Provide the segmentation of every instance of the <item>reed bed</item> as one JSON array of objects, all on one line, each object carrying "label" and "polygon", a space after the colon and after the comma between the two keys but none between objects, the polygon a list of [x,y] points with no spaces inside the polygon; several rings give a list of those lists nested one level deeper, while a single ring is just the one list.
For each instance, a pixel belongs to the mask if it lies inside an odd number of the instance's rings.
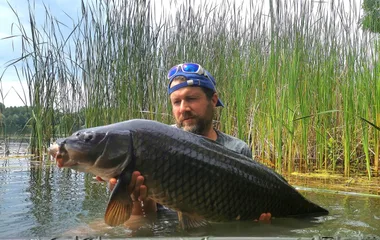
[{"label": "reed bed", "polygon": [[[353,174],[364,174],[369,177],[378,175],[379,167],[380,131],[374,126],[380,126],[379,43],[377,37],[360,29],[360,13],[353,8],[345,8],[339,0],[328,4],[312,1],[268,1],[269,11],[265,7],[267,0],[257,4],[239,5],[232,2],[216,3],[205,1],[198,5],[190,0],[183,3],[170,2],[170,7],[159,8],[167,1],[104,1],[96,0],[91,3],[82,2],[82,15],[71,18],[72,25],[65,25],[46,10],[46,20],[41,26],[35,22],[34,9],[30,4],[30,26],[16,24],[22,33],[23,53],[19,60],[23,62],[22,71],[29,87],[31,107],[33,111],[33,146],[36,152],[41,152],[55,136],[68,134],[80,127],[95,126],[135,118],[153,119],[167,123],[172,123],[170,106],[166,92],[167,83],[166,72],[171,66],[183,62],[198,62],[211,72],[217,80],[219,95],[226,106],[218,111],[216,119],[221,130],[247,141],[252,148],[256,160],[264,162],[279,171],[294,172],[332,171],[342,173],[346,176]],[[345,4],[355,4],[351,0]]]}]

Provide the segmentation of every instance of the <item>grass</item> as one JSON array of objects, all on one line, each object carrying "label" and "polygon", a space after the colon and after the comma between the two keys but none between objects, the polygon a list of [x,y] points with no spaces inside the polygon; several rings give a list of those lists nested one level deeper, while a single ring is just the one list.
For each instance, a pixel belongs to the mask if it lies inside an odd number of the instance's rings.
[{"label": "grass", "polygon": [[205,3],[201,6],[192,5],[190,1],[175,5],[179,8],[174,15],[168,9],[164,8],[160,19],[155,18],[158,1],[119,2],[98,0],[90,4],[82,3],[82,15],[75,18],[71,16],[72,26],[65,25],[46,10],[46,20],[39,29],[35,21],[34,10],[30,5],[30,27],[17,23],[23,39],[23,53],[18,62],[23,62],[22,70],[30,88],[30,100],[33,111],[33,145],[36,152],[43,151],[50,139],[56,135],[67,134],[81,126],[89,127],[134,118],[144,118],[153,119],[167,123],[171,123],[170,106],[166,92],[166,71],[175,64],[186,61],[199,63],[211,72],[216,79],[220,97],[227,107],[218,111],[217,118],[221,130],[245,140],[251,146],[256,158],[275,166],[276,170],[290,172],[296,171],[311,172],[322,169],[342,173],[346,176],[364,171],[368,177],[377,176],[379,171],[380,132],[359,117],[380,127],[380,91],[378,55],[379,51],[378,39],[369,32],[363,32],[357,22],[360,17],[351,7],[347,12],[340,3],[329,5],[323,3],[292,1],[269,1],[269,12],[263,7],[265,0],[256,5],[242,6],[227,2],[218,4]]}]

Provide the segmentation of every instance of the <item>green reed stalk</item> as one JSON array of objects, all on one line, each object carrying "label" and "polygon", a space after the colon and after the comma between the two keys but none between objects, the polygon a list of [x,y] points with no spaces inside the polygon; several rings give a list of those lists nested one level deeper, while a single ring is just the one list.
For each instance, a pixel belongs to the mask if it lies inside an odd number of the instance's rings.
[{"label": "green reed stalk", "polygon": [[[69,134],[81,127],[88,127],[135,118],[155,119],[167,123],[172,123],[171,109],[166,90],[167,85],[166,72],[171,66],[183,62],[198,62],[213,74],[217,82],[218,92],[226,107],[218,110],[216,120],[220,129],[248,142],[257,158],[275,167],[277,171],[286,171],[302,170],[307,171],[322,170],[344,172],[347,176],[356,170],[368,170],[368,164],[378,172],[380,141],[379,133],[371,128],[366,132],[362,123],[354,119],[363,114],[370,121],[380,125],[380,111],[378,75],[378,45],[375,49],[373,40],[358,29],[354,29],[356,17],[339,3],[328,5],[305,1],[269,1],[269,12],[263,6],[264,2],[250,1],[249,7],[227,2],[217,4],[205,3],[199,6],[189,0],[179,4],[171,3],[170,8],[158,8],[155,4],[165,4],[155,1],[96,1],[89,4],[82,2],[81,15],[76,18],[70,16],[71,25],[63,25],[46,10],[45,24],[35,23],[34,8],[30,8],[30,34],[19,21],[18,26],[23,37],[23,73],[29,85],[31,108],[35,114],[32,123],[36,149],[42,149],[52,136]],[[158,9],[162,9],[160,19],[153,16]],[[374,155],[365,151],[373,148]],[[365,154],[366,158],[364,163],[360,160]],[[365,113],[362,108],[370,108]]]},{"label": "green reed stalk", "polygon": [[[370,119],[372,123],[376,121],[376,107],[378,99],[373,96],[376,96],[376,86],[375,89],[377,79],[375,74],[372,73],[370,67],[367,65],[362,65],[359,67],[363,70],[359,74],[358,88],[363,90],[358,94],[362,96],[361,98],[361,104],[364,106],[374,106],[372,107],[364,107],[358,108],[358,114],[361,119]],[[373,142],[374,152],[374,174],[372,173],[371,166],[371,156],[370,152],[371,146],[370,139],[376,139],[376,134],[378,133],[378,130],[369,125],[366,121],[362,121],[362,141],[363,149],[365,156],[365,166],[367,173],[368,178],[371,179],[372,175],[377,176],[376,161],[376,140]],[[368,57],[362,54],[361,58],[366,58]],[[374,61],[373,65],[376,65],[376,61]]]},{"label": "green reed stalk", "polygon": [[280,84],[282,80],[278,77],[277,70],[279,59],[276,53],[271,53],[270,67],[268,71],[269,87],[268,86],[269,98],[269,104],[270,110],[269,115],[271,119],[271,128],[274,132],[273,144],[275,151],[275,168],[282,172],[283,142],[282,140],[283,136],[283,106],[286,106],[285,100],[285,96],[281,92],[282,89],[278,89],[279,82]]},{"label": "green reed stalk", "polygon": [[[53,104],[55,84],[54,81],[56,69],[52,63],[57,58],[54,51],[57,49],[51,48],[47,45],[43,44],[44,41],[54,41],[54,37],[48,34],[44,40],[43,34],[37,29],[34,13],[31,5],[29,3],[29,14],[31,38],[23,38],[23,56],[30,55],[31,59],[30,61],[23,57],[18,60],[24,61],[26,66],[24,70],[24,76],[26,76],[26,80],[29,87],[29,99],[32,104],[32,111],[33,115],[31,123],[32,124],[31,149],[32,153],[36,154],[40,154],[46,149],[46,145],[50,143],[50,138],[53,136],[54,132],[52,121],[53,109],[52,102]],[[47,18],[46,28],[51,29],[50,33],[54,31],[54,18]],[[20,26],[20,32],[25,33],[25,29]]]},{"label": "green reed stalk", "polygon": [[[372,174],[371,171],[370,161],[369,148],[369,140],[368,125],[364,123],[363,124],[363,139],[362,139],[364,154],[365,152],[366,167],[368,178],[369,179],[371,179]],[[368,116],[366,109],[364,114]]]},{"label": "green reed stalk", "polygon": [[[288,86],[287,109],[287,136],[288,143],[287,150],[288,148],[287,158],[288,162],[289,160],[288,167],[288,171],[290,174],[293,170],[295,155],[294,139],[295,135],[295,116],[298,110],[296,105],[297,97],[297,91],[299,88],[299,83],[301,80],[299,77],[299,75],[302,70],[300,64],[300,50],[296,47],[293,51],[291,59],[291,65],[289,69],[289,73],[284,75],[288,77]],[[285,62],[290,60],[287,58],[282,60]]]},{"label": "green reed stalk", "polygon": [[[372,118],[377,126],[380,126],[380,70],[379,61],[377,57],[376,59],[377,54],[380,53],[380,47],[379,42],[380,41],[376,40],[374,46],[372,54],[373,70],[371,79],[373,80],[371,85],[375,87],[371,88],[373,90],[372,100],[374,104],[372,108],[373,113]],[[374,168],[374,175],[379,177],[380,150],[380,131],[378,131],[374,130],[373,138],[374,156],[373,162]]]}]

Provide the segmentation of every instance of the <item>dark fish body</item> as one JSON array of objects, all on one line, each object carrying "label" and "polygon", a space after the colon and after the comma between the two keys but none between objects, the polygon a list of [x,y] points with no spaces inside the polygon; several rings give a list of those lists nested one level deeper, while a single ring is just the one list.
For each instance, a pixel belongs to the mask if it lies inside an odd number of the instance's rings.
[{"label": "dark fish body", "polygon": [[93,173],[104,178],[128,176],[122,184],[128,184],[131,172],[136,170],[141,172],[145,179],[149,197],[161,204],[190,216],[199,216],[210,221],[251,220],[258,219],[263,212],[270,212],[273,217],[284,217],[306,215],[326,215],[328,211],[307,200],[280,175],[264,165],[253,160],[243,155],[230,150],[219,144],[204,137],[187,132],[155,121],[136,119],[104,126],[82,130],[65,139],[60,141],[60,151],[65,156],[61,166]]}]

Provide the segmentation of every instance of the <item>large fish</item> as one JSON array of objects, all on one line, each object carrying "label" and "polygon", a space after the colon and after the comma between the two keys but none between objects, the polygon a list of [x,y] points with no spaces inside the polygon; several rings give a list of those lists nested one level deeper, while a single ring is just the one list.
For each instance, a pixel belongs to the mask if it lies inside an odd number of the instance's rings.
[{"label": "large fish", "polygon": [[52,149],[52,154],[57,156],[57,166],[91,173],[104,179],[118,178],[118,182],[111,194],[105,216],[105,222],[109,225],[114,226],[122,224],[129,219],[132,207],[132,200],[127,190],[133,171],[140,171],[145,179],[144,183],[148,189],[148,196],[159,203],[177,211],[184,228],[196,227],[210,221],[253,220],[258,219],[261,213],[270,212],[273,217],[286,217],[308,215],[326,215],[328,211],[306,199],[280,175],[269,168],[245,156],[230,150],[219,144],[204,137],[184,131],[180,129],[154,121],[137,119],[81,130],[66,138],[57,140],[57,147]]}]

